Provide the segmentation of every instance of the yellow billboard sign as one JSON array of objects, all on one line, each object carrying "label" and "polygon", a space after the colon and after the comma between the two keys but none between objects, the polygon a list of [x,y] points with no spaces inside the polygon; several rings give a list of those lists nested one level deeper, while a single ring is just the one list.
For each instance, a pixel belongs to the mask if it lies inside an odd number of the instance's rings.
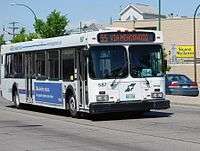
[{"label": "yellow billboard sign", "polygon": [[176,46],[176,57],[179,58],[193,58],[194,56],[194,46],[192,45],[180,45]]}]

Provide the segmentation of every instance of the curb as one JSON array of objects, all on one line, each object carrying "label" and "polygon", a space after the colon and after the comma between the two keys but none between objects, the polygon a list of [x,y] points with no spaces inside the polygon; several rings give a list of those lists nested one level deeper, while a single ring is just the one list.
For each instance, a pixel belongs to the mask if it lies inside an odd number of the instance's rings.
[{"label": "curb", "polygon": [[200,104],[195,104],[185,103],[177,102],[179,103],[175,102],[169,102],[173,105],[178,105],[189,106],[196,107],[200,107]]}]

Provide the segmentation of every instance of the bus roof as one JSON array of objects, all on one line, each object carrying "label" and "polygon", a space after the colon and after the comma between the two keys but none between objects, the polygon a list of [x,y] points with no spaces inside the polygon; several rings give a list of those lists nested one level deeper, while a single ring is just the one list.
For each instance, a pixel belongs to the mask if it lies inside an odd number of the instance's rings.
[{"label": "bus roof", "polygon": [[[94,31],[76,34],[67,35],[58,37],[42,39],[36,39],[32,41],[24,42],[17,43],[13,44],[2,45],[1,50],[1,54],[9,53],[13,53],[31,51],[47,50],[52,49],[59,49],[69,47],[77,47],[91,45],[103,45],[103,43],[99,43],[97,36],[100,33],[125,33],[130,32],[135,33],[139,32],[148,33],[153,33],[155,34],[155,38],[154,42],[149,42],[152,44],[161,44],[163,43],[163,39],[162,32],[159,31],[145,30],[130,31],[123,29],[121,31],[118,29],[109,29],[111,30],[106,30]],[[123,42],[115,43],[110,42],[109,45],[116,44],[114,45],[119,44],[123,45]],[[134,44],[143,44],[142,42],[138,42]],[[106,43],[107,45],[109,44],[107,43]],[[128,43],[131,44],[133,43]]]}]

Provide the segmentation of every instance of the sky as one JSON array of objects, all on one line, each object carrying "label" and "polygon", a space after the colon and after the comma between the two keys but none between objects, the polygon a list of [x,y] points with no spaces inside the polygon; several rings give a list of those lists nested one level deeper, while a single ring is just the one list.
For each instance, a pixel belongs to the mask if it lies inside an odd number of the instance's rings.
[{"label": "sky", "polygon": [[[115,20],[119,19],[119,15],[120,9],[126,7],[130,3],[137,3],[148,4],[152,6],[156,9],[158,9],[158,0],[0,0],[0,34],[2,34],[3,28],[5,25],[6,31],[10,31],[9,27],[10,27],[9,23],[14,21],[18,22],[17,26],[26,28],[29,33],[34,31],[33,25],[34,17],[30,10],[25,7],[16,5],[12,6],[9,4],[13,3],[24,4],[33,9],[37,17],[45,20],[48,15],[55,9],[61,12],[61,14],[66,15],[70,21],[69,28],[73,28],[78,27],[80,22],[87,23],[91,23],[93,22],[101,24],[109,24],[111,16]],[[167,15],[171,13],[175,15],[192,17],[194,13],[195,8],[200,4],[200,0],[161,0],[162,7],[162,14]]]}]

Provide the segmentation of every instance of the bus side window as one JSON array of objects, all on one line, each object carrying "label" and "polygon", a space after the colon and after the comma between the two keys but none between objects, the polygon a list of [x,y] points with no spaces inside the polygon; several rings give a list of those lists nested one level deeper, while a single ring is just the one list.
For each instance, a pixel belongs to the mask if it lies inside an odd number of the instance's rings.
[{"label": "bus side window", "polygon": [[5,77],[10,78],[23,78],[24,76],[25,71],[24,68],[24,57],[22,53],[18,53],[16,54],[10,54],[6,56],[5,73],[6,73]]},{"label": "bus side window", "polygon": [[17,78],[24,78],[25,73],[24,62],[24,57],[23,53],[17,53],[19,54],[15,54],[14,61],[14,77]]},{"label": "bus side window", "polygon": [[5,77],[8,78],[9,78],[12,72],[12,68],[11,59],[11,55],[6,55],[6,59],[5,68]]},{"label": "bus side window", "polygon": [[40,79],[40,78],[45,77],[45,52],[39,52],[41,53],[36,53],[36,77]]},{"label": "bus side window", "polygon": [[59,77],[59,59],[58,61],[59,57],[59,52],[57,51],[49,51],[48,58],[49,56],[48,61],[48,74],[50,75],[48,75],[51,80],[54,79],[58,79]]},{"label": "bus side window", "polygon": [[65,81],[73,81],[74,79],[74,54],[75,50],[71,49],[64,49],[63,51],[62,49],[61,58],[61,78]]}]

